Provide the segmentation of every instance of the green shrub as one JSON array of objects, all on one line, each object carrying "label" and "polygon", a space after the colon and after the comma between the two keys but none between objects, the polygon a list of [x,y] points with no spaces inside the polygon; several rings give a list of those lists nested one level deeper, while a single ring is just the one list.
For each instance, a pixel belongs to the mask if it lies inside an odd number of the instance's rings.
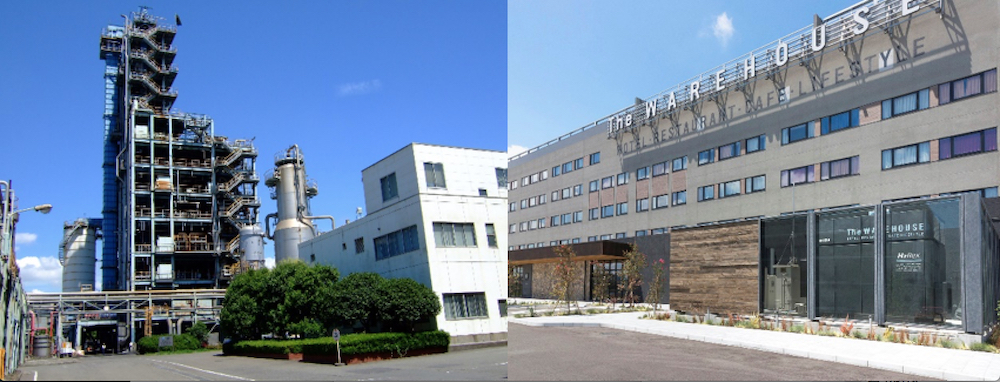
[{"label": "green shrub", "polygon": [[194,337],[188,334],[182,334],[180,335],[168,335],[173,337],[173,346],[160,348],[159,345],[159,338],[169,336],[167,335],[147,336],[140,339],[137,343],[139,354],[154,353],[160,351],[189,350],[193,350],[201,348],[201,342]]},{"label": "green shrub", "polygon": [[939,343],[941,347],[951,349],[957,349],[961,347],[954,341],[949,340],[945,339],[941,339]]},{"label": "green shrub", "polygon": [[[450,335],[443,331],[411,333],[370,333],[348,334],[341,337],[340,344],[342,355],[349,355],[382,352],[405,354],[406,351],[433,347],[447,347],[450,342]],[[335,355],[337,351],[336,342],[330,337],[295,340],[266,340],[242,341],[232,345],[226,354],[240,354],[259,353],[278,354],[301,353],[313,355]]]},{"label": "green shrub", "polygon": [[992,345],[985,343],[974,343],[969,346],[970,350],[994,353],[997,351],[997,348]]},{"label": "green shrub", "polygon": [[854,338],[859,339],[866,339],[867,337],[867,335],[859,331],[854,331],[850,333]]},{"label": "green shrub", "polygon": [[789,332],[796,333],[803,333],[804,331],[804,326],[800,324],[794,324],[789,328]]},{"label": "green shrub", "polygon": [[837,334],[838,333],[833,331],[827,330],[821,330],[823,331],[819,331],[817,334],[821,336],[836,336]]},{"label": "green shrub", "polygon": [[196,321],[192,326],[184,332],[192,336],[202,343],[207,342],[209,331],[205,323],[198,321]]}]

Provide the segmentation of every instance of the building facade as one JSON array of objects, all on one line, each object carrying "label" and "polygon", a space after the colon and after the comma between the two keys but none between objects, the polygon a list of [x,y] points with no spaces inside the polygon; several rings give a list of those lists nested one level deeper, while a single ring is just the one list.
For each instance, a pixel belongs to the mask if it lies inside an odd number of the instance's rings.
[{"label": "building facade", "polygon": [[387,278],[410,278],[431,288],[442,300],[442,312],[435,318],[437,327],[458,338],[487,335],[491,338],[507,339],[506,305],[507,291],[505,275],[507,237],[503,230],[507,223],[506,157],[504,152],[413,143],[361,171],[368,215],[360,219],[299,244],[299,256],[304,261],[334,266],[344,275],[359,272],[375,272]]},{"label": "building facade", "polygon": [[100,59],[105,62],[105,91],[102,231],[103,239],[101,262],[103,290],[125,290],[219,288],[227,286],[240,260],[238,249],[240,228],[257,222],[257,211],[260,205],[256,192],[257,177],[255,168],[256,150],[249,140],[231,140],[215,133],[213,120],[207,115],[171,112],[178,94],[171,86],[178,72],[173,62],[177,52],[171,45],[177,30],[143,8],[130,14],[124,26],[109,25],[100,36]]},{"label": "building facade", "polygon": [[[738,247],[755,246],[757,251],[741,251],[742,293],[756,309],[815,316],[871,313],[881,322],[930,320],[980,334],[989,317],[963,321],[962,311],[979,315],[990,306],[978,300],[996,295],[996,271],[986,271],[979,278],[967,264],[996,264],[992,228],[973,229],[982,215],[980,197],[995,197],[1000,180],[1000,155],[997,151],[997,76],[1000,6],[992,2],[927,1],[874,1],[858,3],[745,55],[673,87],[510,159],[508,247],[513,264],[522,251],[552,246],[669,233],[684,233],[684,240],[671,236],[671,301],[694,289],[674,284],[691,276],[678,274],[674,252],[699,228],[755,222],[761,227]],[[718,245],[693,239],[698,263],[715,262]],[[894,297],[904,285],[927,292],[923,299]],[[866,279],[838,280],[833,270],[865,274]],[[838,298],[828,291],[850,287],[850,292]],[[972,192],[977,197],[947,197]]]}]

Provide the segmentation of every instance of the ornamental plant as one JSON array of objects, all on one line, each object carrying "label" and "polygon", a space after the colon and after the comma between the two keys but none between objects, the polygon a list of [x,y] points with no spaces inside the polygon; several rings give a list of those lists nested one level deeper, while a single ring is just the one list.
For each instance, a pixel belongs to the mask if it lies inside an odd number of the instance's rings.
[{"label": "ornamental plant", "polygon": [[619,287],[625,290],[625,298],[629,301],[630,307],[633,307],[636,299],[635,292],[636,288],[640,287],[642,283],[642,271],[646,264],[646,256],[637,250],[636,246],[633,242],[625,253],[625,259],[622,270],[625,277],[620,283]]},{"label": "ornamental plant", "polygon": [[651,267],[653,271],[653,277],[650,283],[649,292],[646,297],[646,303],[652,303],[654,315],[655,316],[660,302],[662,293],[666,280],[665,274],[666,272],[665,268],[666,266],[665,262],[662,258],[651,263]]},{"label": "ornamental plant", "polygon": [[573,282],[579,277],[578,270],[574,265],[574,261],[576,256],[575,252],[568,245],[561,245],[554,249],[557,259],[554,269],[553,286],[558,301],[567,303],[567,315],[570,311],[571,295]]}]

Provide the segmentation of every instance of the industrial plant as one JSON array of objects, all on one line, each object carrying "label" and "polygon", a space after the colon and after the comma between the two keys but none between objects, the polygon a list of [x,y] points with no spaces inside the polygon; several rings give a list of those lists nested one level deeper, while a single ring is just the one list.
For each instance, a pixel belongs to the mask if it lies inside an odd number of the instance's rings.
[{"label": "industrial plant", "polygon": [[[225,288],[240,271],[263,267],[263,231],[259,225],[256,163],[257,151],[250,139],[232,139],[216,132],[213,119],[206,115],[172,111],[179,92],[171,88],[179,71],[173,63],[178,52],[172,44],[178,29],[142,8],[125,16],[124,25],[108,25],[100,35],[99,57],[104,63],[105,102],[103,116],[103,206],[100,217],[84,217],[64,225],[64,237],[59,246],[59,260],[63,267],[62,294],[28,296],[33,315],[29,336],[36,355],[101,349],[107,352],[128,350],[137,338],[137,334],[180,333],[184,326],[196,321],[216,322]],[[97,251],[100,246],[100,288],[96,287]],[[52,341],[34,333],[53,333]]]}]

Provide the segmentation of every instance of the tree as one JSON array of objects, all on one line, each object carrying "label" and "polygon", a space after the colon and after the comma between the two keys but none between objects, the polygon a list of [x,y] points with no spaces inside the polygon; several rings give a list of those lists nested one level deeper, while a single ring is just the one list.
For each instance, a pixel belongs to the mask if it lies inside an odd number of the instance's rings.
[{"label": "tree", "polygon": [[636,299],[635,293],[635,289],[641,286],[642,282],[642,271],[646,264],[646,256],[637,250],[635,243],[629,245],[629,250],[624,253],[625,259],[622,270],[624,277],[620,282],[620,287],[625,290],[625,298],[629,301],[630,307],[633,306]]},{"label": "tree", "polygon": [[270,316],[265,308],[265,302],[268,298],[268,292],[267,280],[270,275],[270,270],[265,268],[257,270],[251,270],[237,275],[227,289],[220,315],[220,322],[225,336],[232,336],[235,340],[246,339],[257,339],[268,330]]},{"label": "tree", "polygon": [[196,339],[202,344],[207,342],[209,332],[207,326],[204,322],[195,321],[190,328],[186,329],[186,334],[190,335]]},{"label": "tree", "polygon": [[579,277],[575,262],[576,253],[569,246],[561,245],[554,249],[557,256],[557,261],[554,268],[554,283],[553,287],[559,301],[565,301],[567,305],[567,315],[570,311],[571,295],[574,281]]},{"label": "tree", "polygon": [[522,282],[522,275],[520,271],[520,267],[508,262],[508,293],[510,297],[520,297],[522,294],[523,283]]},{"label": "tree", "polygon": [[592,287],[593,292],[592,296],[595,301],[604,303],[611,299],[610,289],[612,286],[612,276],[603,263],[596,263],[592,275],[593,282]]},{"label": "tree", "polygon": [[269,301],[277,304],[271,311],[271,331],[275,333],[285,333],[294,334],[304,337],[315,337],[325,335],[325,327],[334,323],[329,314],[333,304],[326,297],[331,295],[340,273],[334,268],[323,265],[310,266],[300,261],[288,261],[277,265],[268,280],[269,292],[275,295],[273,300]]},{"label": "tree", "polygon": [[378,284],[377,292],[382,298],[379,313],[379,319],[388,324],[390,331],[398,331],[413,332],[415,323],[433,318],[441,312],[441,306],[438,296],[429,288],[411,279],[405,278],[397,278],[395,279],[384,279]]},{"label": "tree", "polygon": [[376,273],[367,272],[351,273],[335,284],[332,299],[334,311],[339,321],[348,326],[352,326],[359,321],[365,331],[371,331],[375,329],[379,318],[379,310],[383,303],[377,288],[384,278]]},{"label": "tree", "polygon": [[665,275],[666,273],[665,269],[666,265],[664,260],[662,258],[654,261],[650,265],[653,270],[653,277],[650,283],[649,292],[646,298],[646,303],[652,303],[654,311],[653,313],[655,317],[659,305],[666,279]]}]

